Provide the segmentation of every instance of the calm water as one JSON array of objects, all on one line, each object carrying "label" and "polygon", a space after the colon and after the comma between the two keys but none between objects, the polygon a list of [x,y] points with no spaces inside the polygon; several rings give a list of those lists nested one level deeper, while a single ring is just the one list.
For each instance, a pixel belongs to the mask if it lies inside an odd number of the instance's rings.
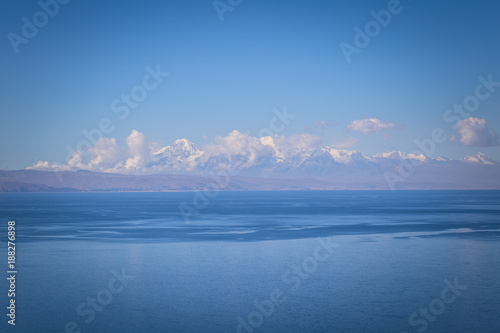
[{"label": "calm water", "polygon": [[[405,192],[355,191],[301,192],[224,192],[205,202],[195,215],[185,220],[178,209],[182,201],[192,208],[194,193],[142,193],[0,194],[1,250],[5,277],[7,269],[6,231],[8,219],[17,221],[17,319],[15,328],[8,326],[5,306],[0,332],[230,332],[500,332],[500,191],[411,191]],[[7,281],[0,279],[0,302],[7,306]]]}]

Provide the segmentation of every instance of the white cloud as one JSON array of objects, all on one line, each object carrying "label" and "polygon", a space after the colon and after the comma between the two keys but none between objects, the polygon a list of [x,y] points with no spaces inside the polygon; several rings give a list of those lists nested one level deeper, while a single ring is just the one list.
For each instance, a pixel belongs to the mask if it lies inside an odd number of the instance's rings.
[{"label": "white cloud", "polygon": [[496,132],[488,128],[488,123],[484,119],[469,117],[471,118],[464,119],[457,122],[457,129],[459,133],[460,137],[460,142],[467,146],[473,146],[484,147],[495,146],[500,145],[500,141],[498,136]]},{"label": "white cloud", "polygon": [[[70,170],[86,170],[103,172],[142,173],[149,173],[158,171],[195,170],[208,164],[212,168],[223,168],[234,167],[246,169],[276,156],[283,158],[320,148],[322,143],[320,137],[310,134],[292,135],[288,137],[276,135],[272,137],[266,137],[262,139],[234,130],[226,136],[219,136],[215,138],[214,142],[206,145],[195,151],[186,151],[186,156],[182,155],[182,151],[176,151],[174,155],[162,155],[162,152],[171,150],[171,146],[161,148],[157,143],[149,142],[144,134],[133,129],[131,134],[125,140],[126,147],[119,146],[114,138],[101,138],[89,149],[90,153],[88,157],[80,151],[75,151],[71,159],[64,164],[52,164],[46,161],[39,161],[28,168],[32,169],[57,171]],[[185,140],[187,144],[175,149],[181,149],[190,145],[189,141]],[[164,157],[164,165],[157,162]]]},{"label": "white cloud", "polygon": [[215,143],[207,144],[201,148],[206,152],[205,158],[216,155],[217,156],[225,156],[230,160],[229,164],[225,164],[225,162],[220,162],[219,167],[229,167],[233,163],[243,163],[238,158],[234,159],[232,158],[237,156],[242,157],[247,160],[243,164],[239,164],[239,168],[246,168],[252,166],[261,156],[271,156],[273,153],[273,148],[270,146],[262,143],[261,140],[246,133],[242,133],[236,130],[234,130],[224,137],[218,135],[215,139]]},{"label": "white cloud", "polygon": [[126,169],[133,170],[137,170],[143,168],[151,159],[154,151],[157,146],[153,143],[149,143],[144,134],[136,130],[132,130],[132,132],[126,139],[126,143],[129,149],[128,154],[130,157],[125,161],[124,166]]},{"label": "white cloud", "polygon": [[277,149],[281,151],[286,156],[293,155],[303,151],[320,148],[322,143],[321,138],[315,135],[310,134],[306,133],[307,134],[296,135],[292,135],[288,137],[275,135],[274,141]]},{"label": "white cloud", "polygon": [[384,122],[379,119],[375,118],[370,118],[368,119],[354,120],[347,126],[350,130],[354,131],[358,131],[362,133],[377,132],[384,130],[392,130],[396,128],[395,124],[391,122]]},{"label": "white cloud", "polygon": [[[95,145],[91,147],[90,151],[91,155],[91,159],[86,169],[96,170],[95,169],[103,171],[113,167],[118,163],[123,160],[126,155],[125,150],[121,147],[117,145],[115,138],[99,138]],[[73,165],[76,167],[83,162],[82,161],[81,154],[74,154],[72,158],[68,163],[68,165]]]},{"label": "white cloud", "polygon": [[49,163],[48,161],[43,161],[39,160],[39,161],[35,163],[34,162],[32,166],[26,168],[29,169],[33,169],[45,171],[57,171],[57,165]]},{"label": "white cloud", "polygon": [[224,137],[218,135],[215,139],[215,143],[209,144],[205,146],[206,150],[212,153],[233,155],[234,154],[241,154],[249,150],[259,150],[264,148],[259,139],[248,134],[234,130]]},{"label": "white cloud", "polygon": [[88,167],[87,166],[83,164],[83,153],[80,151],[75,151],[71,159],[70,159],[66,165],[67,169],[77,169],[75,170],[81,169],[85,169]]},{"label": "white cloud", "polygon": [[[77,150],[65,164],[53,164],[46,161],[38,161],[27,169],[55,171],[68,171],[85,170],[103,172],[144,174],[163,173],[188,173],[203,174],[210,171],[227,170],[247,170],[251,173],[261,170],[272,172],[274,167],[279,172],[283,170],[294,170],[300,167],[320,167],[331,163],[325,153],[326,148],[335,162],[346,164],[357,162],[362,164],[373,159],[354,151],[342,150],[356,144],[357,138],[337,136],[334,148],[324,147],[321,139],[318,135],[306,134],[286,136],[278,135],[259,138],[235,130],[224,136],[216,137],[213,143],[199,147],[185,139],[175,141],[171,146],[161,148],[159,144],[148,141],[143,133],[134,130],[125,140],[125,145],[118,145],[114,138],[100,138],[95,145],[89,148],[89,155]],[[470,118],[458,122],[458,128],[462,143],[468,145],[500,145],[498,136],[488,128],[485,119]],[[409,153],[408,158],[426,160],[424,156],[414,156]],[[406,155],[398,151],[397,156]],[[392,156],[381,156],[387,158]]]},{"label": "white cloud", "polygon": [[105,172],[116,172],[141,171],[151,159],[153,152],[158,148],[158,144],[148,142],[144,134],[132,129],[132,133],[127,137],[126,142],[128,149],[117,144],[115,138],[99,138],[95,144],[89,148],[89,156],[85,156],[81,151],[77,150],[73,153],[72,157],[64,164],[52,164],[46,161],[39,161],[27,169],[59,171],[76,170],[85,170]]}]

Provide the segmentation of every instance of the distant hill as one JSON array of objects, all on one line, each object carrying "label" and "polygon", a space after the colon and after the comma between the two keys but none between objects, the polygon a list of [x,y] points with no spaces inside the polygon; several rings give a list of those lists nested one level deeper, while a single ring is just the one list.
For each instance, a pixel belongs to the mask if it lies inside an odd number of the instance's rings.
[{"label": "distant hill", "polygon": [[[328,177],[309,178],[293,177],[256,177],[236,175],[232,175],[226,172],[216,176],[183,175],[177,174],[158,174],[144,175],[109,173],[86,171],[50,171],[26,170],[0,171],[0,192],[63,192],[86,191],[149,191],[153,192],[168,191],[222,190],[231,191],[272,190],[384,190],[391,189],[385,174],[381,169],[373,170],[367,170],[358,171],[340,170],[333,171]],[[396,189],[500,189],[500,166],[494,165],[471,163],[462,163],[454,166],[450,173],[450,166],[420,166],[407,178],[402,178],[398,180]],[[397,175],[397,170],[392,174]]]},{"label": "distant hill", "polygon": [[222,190],[296,190],[319,189],[331,189],[330,185],[318,180],[312,179],[274,179],[250,177],[231,177],[228,182],[224,177],[217,179],[208,177],[181,175],[132,175],[92,172],[88,171],[66,172],[55,172],[31,170],[17,170],[13,171],[0,171],[0,192],[45,192],[88,191],[191,191],[216,188]]}]

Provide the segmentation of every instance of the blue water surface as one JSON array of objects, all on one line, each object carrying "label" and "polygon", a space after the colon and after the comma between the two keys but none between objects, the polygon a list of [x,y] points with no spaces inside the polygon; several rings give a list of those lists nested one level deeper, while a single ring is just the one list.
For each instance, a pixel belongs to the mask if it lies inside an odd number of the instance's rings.
[{"label": "blue water surface", "polygon": [[6,279],[0,282],[0,300],[5,306],[0,332],[467,332],[500,332],[500,191],[278,191],[270,192],[171,193],[0,193],[1,255],[4,259],[4,273],[7,278],[7,221],[16,220],[16,262],[18,271],[16,283],[16,327],[7,324],[8,286]]}]

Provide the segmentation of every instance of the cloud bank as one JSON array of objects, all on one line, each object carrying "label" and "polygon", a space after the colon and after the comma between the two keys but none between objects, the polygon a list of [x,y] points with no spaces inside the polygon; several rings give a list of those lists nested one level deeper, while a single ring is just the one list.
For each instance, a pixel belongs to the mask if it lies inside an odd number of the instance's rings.
[{"label": "cloud bank", "polygon": [[[259,138],[235,130],[224,136],[219,136],[211,143],[199,147],[186,139],[178,139],[171,145],[163,147],[159,144],[148,140],[144,134],[133,129],[131,134],[126,138],[124,145],[119,145],[114,138],[101,138],[90,148],[88,155],[78,150],[69,157],[67,162],[62,164],[52,164],[46,161],[39,161],[27,169],[51,171],[72,171],[83,170],[112,173],[139,174],[192,174],[205,175],[211,172],[226,171],[243,172],[247,175],[258,176],[331,176],[342,170],[348,173],[357,171],[381,174],[383,170],[396,170],[403,160],[412,161],[419,165],[423,163],[440,166],[446,164],[451,166],[461,162],[494,165],[498,163],[484,155],[470,156],[461,161],[454,161],[440,157],[434,158],[420,154],[407,154],[396,151],[369,156],[353,150],[342,149],[355,143],[357,139],[350,137],[334,144],[334,147],[324,146],[320,137],[309,133],[288,136],[276,135]],[[460,124],[463,141],[472,144],[489,144],[498,143],[498,137],[488,130],[485,122],[477,119],[468,119]]]},{"label": "cloud bank", "polygon": [[370,119],[353,120],[347,127],[351,130],[360,132],[364,134],[371,132],[377,132],[385,130],[391,130],[396,129],[396,125],[391,122],[386,122],[376,118],[368,118]]},{"label": "cloud bank", "polygon": [[144,134],[133,129],[131,134],[125,140],[126,146],[119,146],[114,138],[99,138],[94,145],[89,148],[87,153],[76,150],[66,163],[60,164],[49,163],[48,161],[39,161],[27,168],[48,171],[69,171],[84,170],[113,173],[145,173],[183,171],[189,172],[198,169],[225,169],[235,167],[245,169],[262,163],[267,159],[274,157],[282,160],[309,151],[320,149],[322,145],[320,137],[310,134],[292,135],[287,137],[278,135],[259,138],[234,130],[226,136],[217,136],[213,142],[200,147],[186,139],[178,139],[170,146],[162,147],[157,143],[148,141]]},{"label": "cloud bank", "polygon": [[460,142],[464,145],[468,146],[485,147],[497,146],[500,145],[500,140],[497,134],[494,130],[490,130],[487,123],[485,119],[469,117],[469,118],[458,121],[457,125],[457,129],[459,133],[460,137]]}]

